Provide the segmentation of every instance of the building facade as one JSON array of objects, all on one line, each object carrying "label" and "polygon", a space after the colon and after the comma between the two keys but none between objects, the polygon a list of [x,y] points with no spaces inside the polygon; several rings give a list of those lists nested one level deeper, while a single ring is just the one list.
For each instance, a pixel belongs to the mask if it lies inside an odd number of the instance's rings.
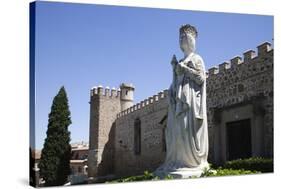
[{"label": "building facade", "polygon": [[69,177],[69,181],[73,184],[85,183],[87,182],[88,174],[88,155],[89,147],[88,143],[80,142],[82,143],[75,143],[71,144],[71,158],[70,162],[71,174]]},{"label": "building facade", "polygon": [[[240,57],[235,57],[228,62],[224,62],[217,67],[210,68],[207,72],[207,100],[209,143],[209,162],[216,164],[222,164],[228,160],[251,157],[273,157],[273,49],[270,43],[266,42],[257,47],[257,54],[252,49],[243,54],[243,59]],[[136,104],[133,103],[134,88],[132,85],[122,84],[119,90],[99,87],[91,89],[90,110],[90,132],[88,166],[88,173],[89,177],[97,177],[109,175],[114,175],[117,177],[140,174],[146,170],[153,171],[164,162],[166,150],[165,145],[165,130],[168,106],[167,99],[167,89]]]}]

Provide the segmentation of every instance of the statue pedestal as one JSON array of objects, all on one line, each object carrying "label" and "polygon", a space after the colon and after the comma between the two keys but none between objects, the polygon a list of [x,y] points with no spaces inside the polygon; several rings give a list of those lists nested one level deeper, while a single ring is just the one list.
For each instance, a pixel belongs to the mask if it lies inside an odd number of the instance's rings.
[{"label": "statue pedestal", "polygon": [[207,163],[203,163],[199,166],[194,168],[182,167],[177,166],[177,164],[172,164],[175,166],[170,166],[166,164],[163,165],[158,168],[153,174],[161,178],[162,179],[169,175],[176,179],[185,178],[193,178],[200,177],[204,171],[209,170],[210,168],[209,164],[206,162]]}]

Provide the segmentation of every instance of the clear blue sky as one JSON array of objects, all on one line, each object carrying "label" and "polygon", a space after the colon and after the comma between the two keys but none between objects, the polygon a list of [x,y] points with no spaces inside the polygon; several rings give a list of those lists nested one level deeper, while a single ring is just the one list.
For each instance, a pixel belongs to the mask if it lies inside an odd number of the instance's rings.
[{"label": "clear blue sky", "polygon": [[181,25],[187,23],[195,26],[198,30],[197,53],[201,55],[205,62],[206,69],[230,59],[236,55],[240,55],[248,49],[254,49],[264,41],[272,42],[273,34],[273,16],[248,15],[176,10],[93,5],[67,3],[37,2],[36,17],[36,47],[35,51],[36,71],[36,149],[42,148],[46,134],[49,113],[53,98],[57,93],[60,87],[64,85],[68,94],[72,123],[70,127],[72,142],[82,141],[88,141],[89,133],[89,95],[91,87],[99,85],[114,87],[118,87],[120,83],[125,82],[131,83],[136,87],[135,94],[135,103],[155,94],[168,87],[171,81],[171,72],[170,61],[174,53],[179,58],[183,58],[178,43],[178,30]]}]

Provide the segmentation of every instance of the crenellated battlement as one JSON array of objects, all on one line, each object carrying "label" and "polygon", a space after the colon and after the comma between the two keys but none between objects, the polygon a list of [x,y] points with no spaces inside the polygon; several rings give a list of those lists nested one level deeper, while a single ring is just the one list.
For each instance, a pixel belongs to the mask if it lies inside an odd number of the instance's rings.
[{"label": "crenellated battlement", "polygon": [[[258,69],[257,69],[256,65],[259,65],[255,62],[268,62],[263,60],[270,58],[271,52],[273,50],[269,42],[265,42],[258,46],[257,47],[257,53],[253,50],[248,50],[243,53],[243,58],[239,56],[236,56],[231,59],[209,69],[206,73],[207,76],[208,90],[212,89],[216,89],[221,86],[226,84],[226,80],[231,83],[242,77],[249,77],[249,75],[255,74]],[[109,99],[119,99],[121,104],[122,100],[127,103],[128,99],[123,95],[128,94],[128,90],[134,91],[134,87],[131,85],[121,84],[119,89],[114,88],[104,87],[100,85],[91,89],[91,98],[107,97]],[[118,113],[117,114],[117,119],[130,114],[136,111],[142,110],[164,99],[168,96],[168,89],[162,91],[157,94],[147,98],[140,102],[133,105],[133,97],[131,94],[130,98],[132,105],[129,104],[122,112],[122,110]],[[262,65],[259,70],[264,71],[270,67]],[[230,73],[232,75],[228,78],[225,76],[229,76]],[[123,86],[123,91],[121,90]]]},{"label": "crenellated battlement", "polygon": [[103,88],[103,86],[99,85],[97,88],[96,86],[91,89],[91,97],[105,96],[106,97],[116,98],[120,97],[120,93],[121,93],[120,89],[112,88],[111,89],[108,87]]},{"label": "crenellated battlement", "polygon": [[224,73],[228,71],[232,71],[236,69],[236,67],[240,66],[241,65],[252,63],[254,59],[259,59],[266,58],[267,54],[272,50],[271,43],[267,42],[265,42],[258,46],[257,47],[257,56],[256,53],[254,50],[249,50],[243,53],[243,58],[239,56],[237,56],[233,57],[230,61],[226,61],[216,66],[209,68],[206,74],[208,78],[216,77],[219,73],[220,74]]},{"label": "crenellated battlement", "polygon": [[141,110],[158,102],[164,99],[168,96],[168,89],[164,89],[166,90],[161,91],[157,94],[147,98],[140,102],[136,104],[135,104],[129,108],[117,114],[117,118],[119,118],[132,113],[138,110]]},{"label": "crenellated battlement", "polygon": [[[112,167],[114,167],[114,174],[121,176],[133,173],[138,175],[140,170],[150,170],[152,165],[156,167],[165,161],[166,150],[165,139],[165,129],[167,126],[167,115],[169,111],[168,90],[163,90],[134,104],[134,92],[135,88],[132,84],[122,83],[119,89],[99,86],[91,88],[90,113],[89,150],[88,175],[94,178],[100,176],[106,173],[112,174]],[[220,131],[227,129],[226,123],[236,122],[240,124],[243,121],[247,120],[245,127],[250,128],[251,132],[247,132],[247,136],[252,142],[252,155],[262,157],[273,157],[273,105],[274,95],[273,86],[274,50],[269,42],[265,42],[258,46],[256,51],[252,50],[247,50],[240,56],[236,56],[213,67],[206,71],[206,103],[209,143],[209,157],[210,161],[219,164],[224,162],[227,158],[228,150],[226,145],[220,142],[232,137]],[[140,156],[136,151],[142,152]],[[113,162],[112,157],[115,157]]]}]

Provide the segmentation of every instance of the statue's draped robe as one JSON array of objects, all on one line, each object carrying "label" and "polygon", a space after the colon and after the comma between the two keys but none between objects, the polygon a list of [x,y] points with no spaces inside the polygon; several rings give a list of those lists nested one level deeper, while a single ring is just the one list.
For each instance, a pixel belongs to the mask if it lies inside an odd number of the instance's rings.
[{"label": "statue's draped robe", "polygon": [[159,168],[163,170],[174,170],[182,168],[203,169],[208,167],[207,159],[208,153],[208,128],[207,123],[206,100],[206,79],[204,63],[200,56],[193,54],[190,58],[191,62],[195,69],[191,71],[186,69],[182,75],[174,75],[173,83],[171,85],[168,96],[169,105],[168,112],[168,117],[166,131],[166,146],[167,151],[165,163]]}]

